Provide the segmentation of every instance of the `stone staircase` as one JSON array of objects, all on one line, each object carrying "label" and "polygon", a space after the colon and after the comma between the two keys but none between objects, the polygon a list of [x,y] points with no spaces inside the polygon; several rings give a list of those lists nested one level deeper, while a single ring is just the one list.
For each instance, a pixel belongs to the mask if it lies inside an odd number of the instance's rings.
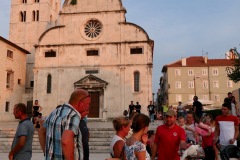
[{"label": "stone staircase", "polygon": [[[89,128],[90,135],[89,144],[90,153],[109,153],[109,148],[110,142],[115,132],[112,128]],[[13,139],[15,135],[16,130],[12,129],[3,129],[1,130],[0,131],[0,153],[8,153],[10,150]],[[36,130],[34,135],[33,142],[33,152],[36,153],[42,153],[42,151],[39,143],[37,131]]]}]

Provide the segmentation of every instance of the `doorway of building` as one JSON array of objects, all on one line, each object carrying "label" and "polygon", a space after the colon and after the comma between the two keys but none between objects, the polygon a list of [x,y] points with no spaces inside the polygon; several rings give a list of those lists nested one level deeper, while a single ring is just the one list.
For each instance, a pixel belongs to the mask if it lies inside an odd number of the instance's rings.
[{"label": "doorway of building", "polygon": [[90,104],[88,117],[91,118],[99,118],[99,111],[100,107],[99,106],[100,92],[90,92],[91,96],[91,102]]},{"label": "doorway of building", "polygon": [[33,100],[29,101],[27,101],[27,113],[28,117],[32,117],[32,110],[33,104]]}]

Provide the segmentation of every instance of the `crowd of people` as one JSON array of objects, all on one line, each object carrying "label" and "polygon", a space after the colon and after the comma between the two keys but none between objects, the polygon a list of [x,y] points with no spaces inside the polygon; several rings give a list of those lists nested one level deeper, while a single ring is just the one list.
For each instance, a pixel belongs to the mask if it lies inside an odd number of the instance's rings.
[{"label": "crowd of people", "polygon": [[[220,150],[224,150],[228,145],[237,145],[236,141],[239,134],[239,124],[237,116],[238,112],[238,108],[236,102],[231,93],[228,93],[228,97],[224,99],[222,106],[222,115],[213,119],[212,115],[208,114],[203,114],[203,106],[195,95],[192,109],[187,112],[180,102],[176,110],[168,107],[163,110],[163,125],[158,126],[156,130],[149,130],[149,124],[155,120],[156,109],[151,101],[147,107],[149,115],[141,114],[141,105],[137,102],[135,106],[132,101],[128,110],[123,111],[123,116],[115,118],[112,122],[116,133],[113,137],[110,144],[110,159],[143,160],[155,160],[156,157],[159,160],[179,160],[182,153],[193,145],[200,144],[204,151],[206,160],[218,160],[217,140],[219,143]],[[16,104],[13,111],[15,118],[20,120],[12,145],[9,155],[9,160],[30,160],[32,155],[32,144],[34,131],[34,127],[38,129],[39,141],[46,160],[54,159],[89,160],[89,131],[86,123],[84,119],[89,113],[89,106],[91,101],[91,97],[89,93],[82,89],[77,89],[71,95],[68,102],[58,106],[44,121],[42,118],[40,112],[42,108],[36,99],[33,109],[33,122],[28,118],[26,105],[22,103]]]},{"label": "crowd of people", "polygon": [[[157,159],[160,160],[179,160],[184,151],[194,145],[198,145],[202,147],[203,151],[198,154],[199,158],[207,160],[219,160],[219,151],[217,147],[222,151],[229,145],[237,145],[237,138],[239,134],[239,121],[237,116],[238,112],[238,108],[235,99],[230,92],[222,105],[222,115],[219,116],[214,120],[211,114],[203,114],[203,107],[202,103],[198,101],[198,97],[194,95],[192,108],[188,110],[180,102],[175,111],[174,107],[168,107],[165,103],[162,108],[163,118],[163,125],[158,126],[156,130],[148,130],[149,123],[152,122],[153,116],[152,114],[156,114],[156,110],[152,105],[152,101],[148,107],[149,115],[139,114],[132,117],[130,114],[130,120],[128,119],[125,127],[120,128],[125,131],[119,139],[113,138],[110,148],[111,156],[108,160],[113,159],[117,159],[138,160],[136,159],[153,160]],[[132,131],[131,136],[127,138],[127,130]],[[129,106],[129,110],[132,114],[130,107],[134,108],[133,101]],[[117,135],[119,134],[118,130],[114,126]],[[116,118],[113,122],[116,127]],[[126,119],[126,113],[122,120]],[[119,121],[118,126],[121,124]],[[152,107],[154,111],[151,111]],[[129,128],[130,124],[132,128]],[[119,143],[122,145],[117,145]]]}]

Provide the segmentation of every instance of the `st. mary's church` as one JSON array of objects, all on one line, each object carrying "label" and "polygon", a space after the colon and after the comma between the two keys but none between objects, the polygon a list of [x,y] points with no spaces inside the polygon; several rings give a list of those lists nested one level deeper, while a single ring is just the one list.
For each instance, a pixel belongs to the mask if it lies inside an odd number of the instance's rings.
[{"label": "st. mary's church", "polygon": [[[9,40],[32,54],[27,54],[26,67],[26,79],[25,88],[22,92],[22,102],[27,104],[30,111],[34,100],[38,100],[43,109],[43,115],[48,115],[55,107],[68,101],[70,95],[75,89],[80,88],[86,89],[91,95],[92,103],[91,101],[89,118],[105,119],[117,116],[122,115],[123,111],[128,109],[129,101],[139,102],[142,106],[142,112],[147,113],[147,106],[152,99],[152,78],[153,56],[154,42],[149,37],[145,30],[136,24],[127,22],[126,17],[126,10],[123,6],[121,0],[66,0],[61,7],[61,0],[11,0],[11,7],[10,27]],[[13,119],[12,114],[5,114],[0,112],[3,121]],[[4,109],[5,100],[1,100],[2,105]]]}]

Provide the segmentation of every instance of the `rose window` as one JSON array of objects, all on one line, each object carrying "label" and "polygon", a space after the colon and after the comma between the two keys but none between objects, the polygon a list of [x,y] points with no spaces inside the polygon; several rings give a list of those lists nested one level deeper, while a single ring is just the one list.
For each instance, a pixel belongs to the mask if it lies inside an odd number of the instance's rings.
[{"label": "rose window", "polygon": [[99,21],[95,20],[90,20],[90,22],[89,20],[85,26],[84,31],[87,37],[91,38],[95,38],[101,33],[102,29],[102,25]]}]

